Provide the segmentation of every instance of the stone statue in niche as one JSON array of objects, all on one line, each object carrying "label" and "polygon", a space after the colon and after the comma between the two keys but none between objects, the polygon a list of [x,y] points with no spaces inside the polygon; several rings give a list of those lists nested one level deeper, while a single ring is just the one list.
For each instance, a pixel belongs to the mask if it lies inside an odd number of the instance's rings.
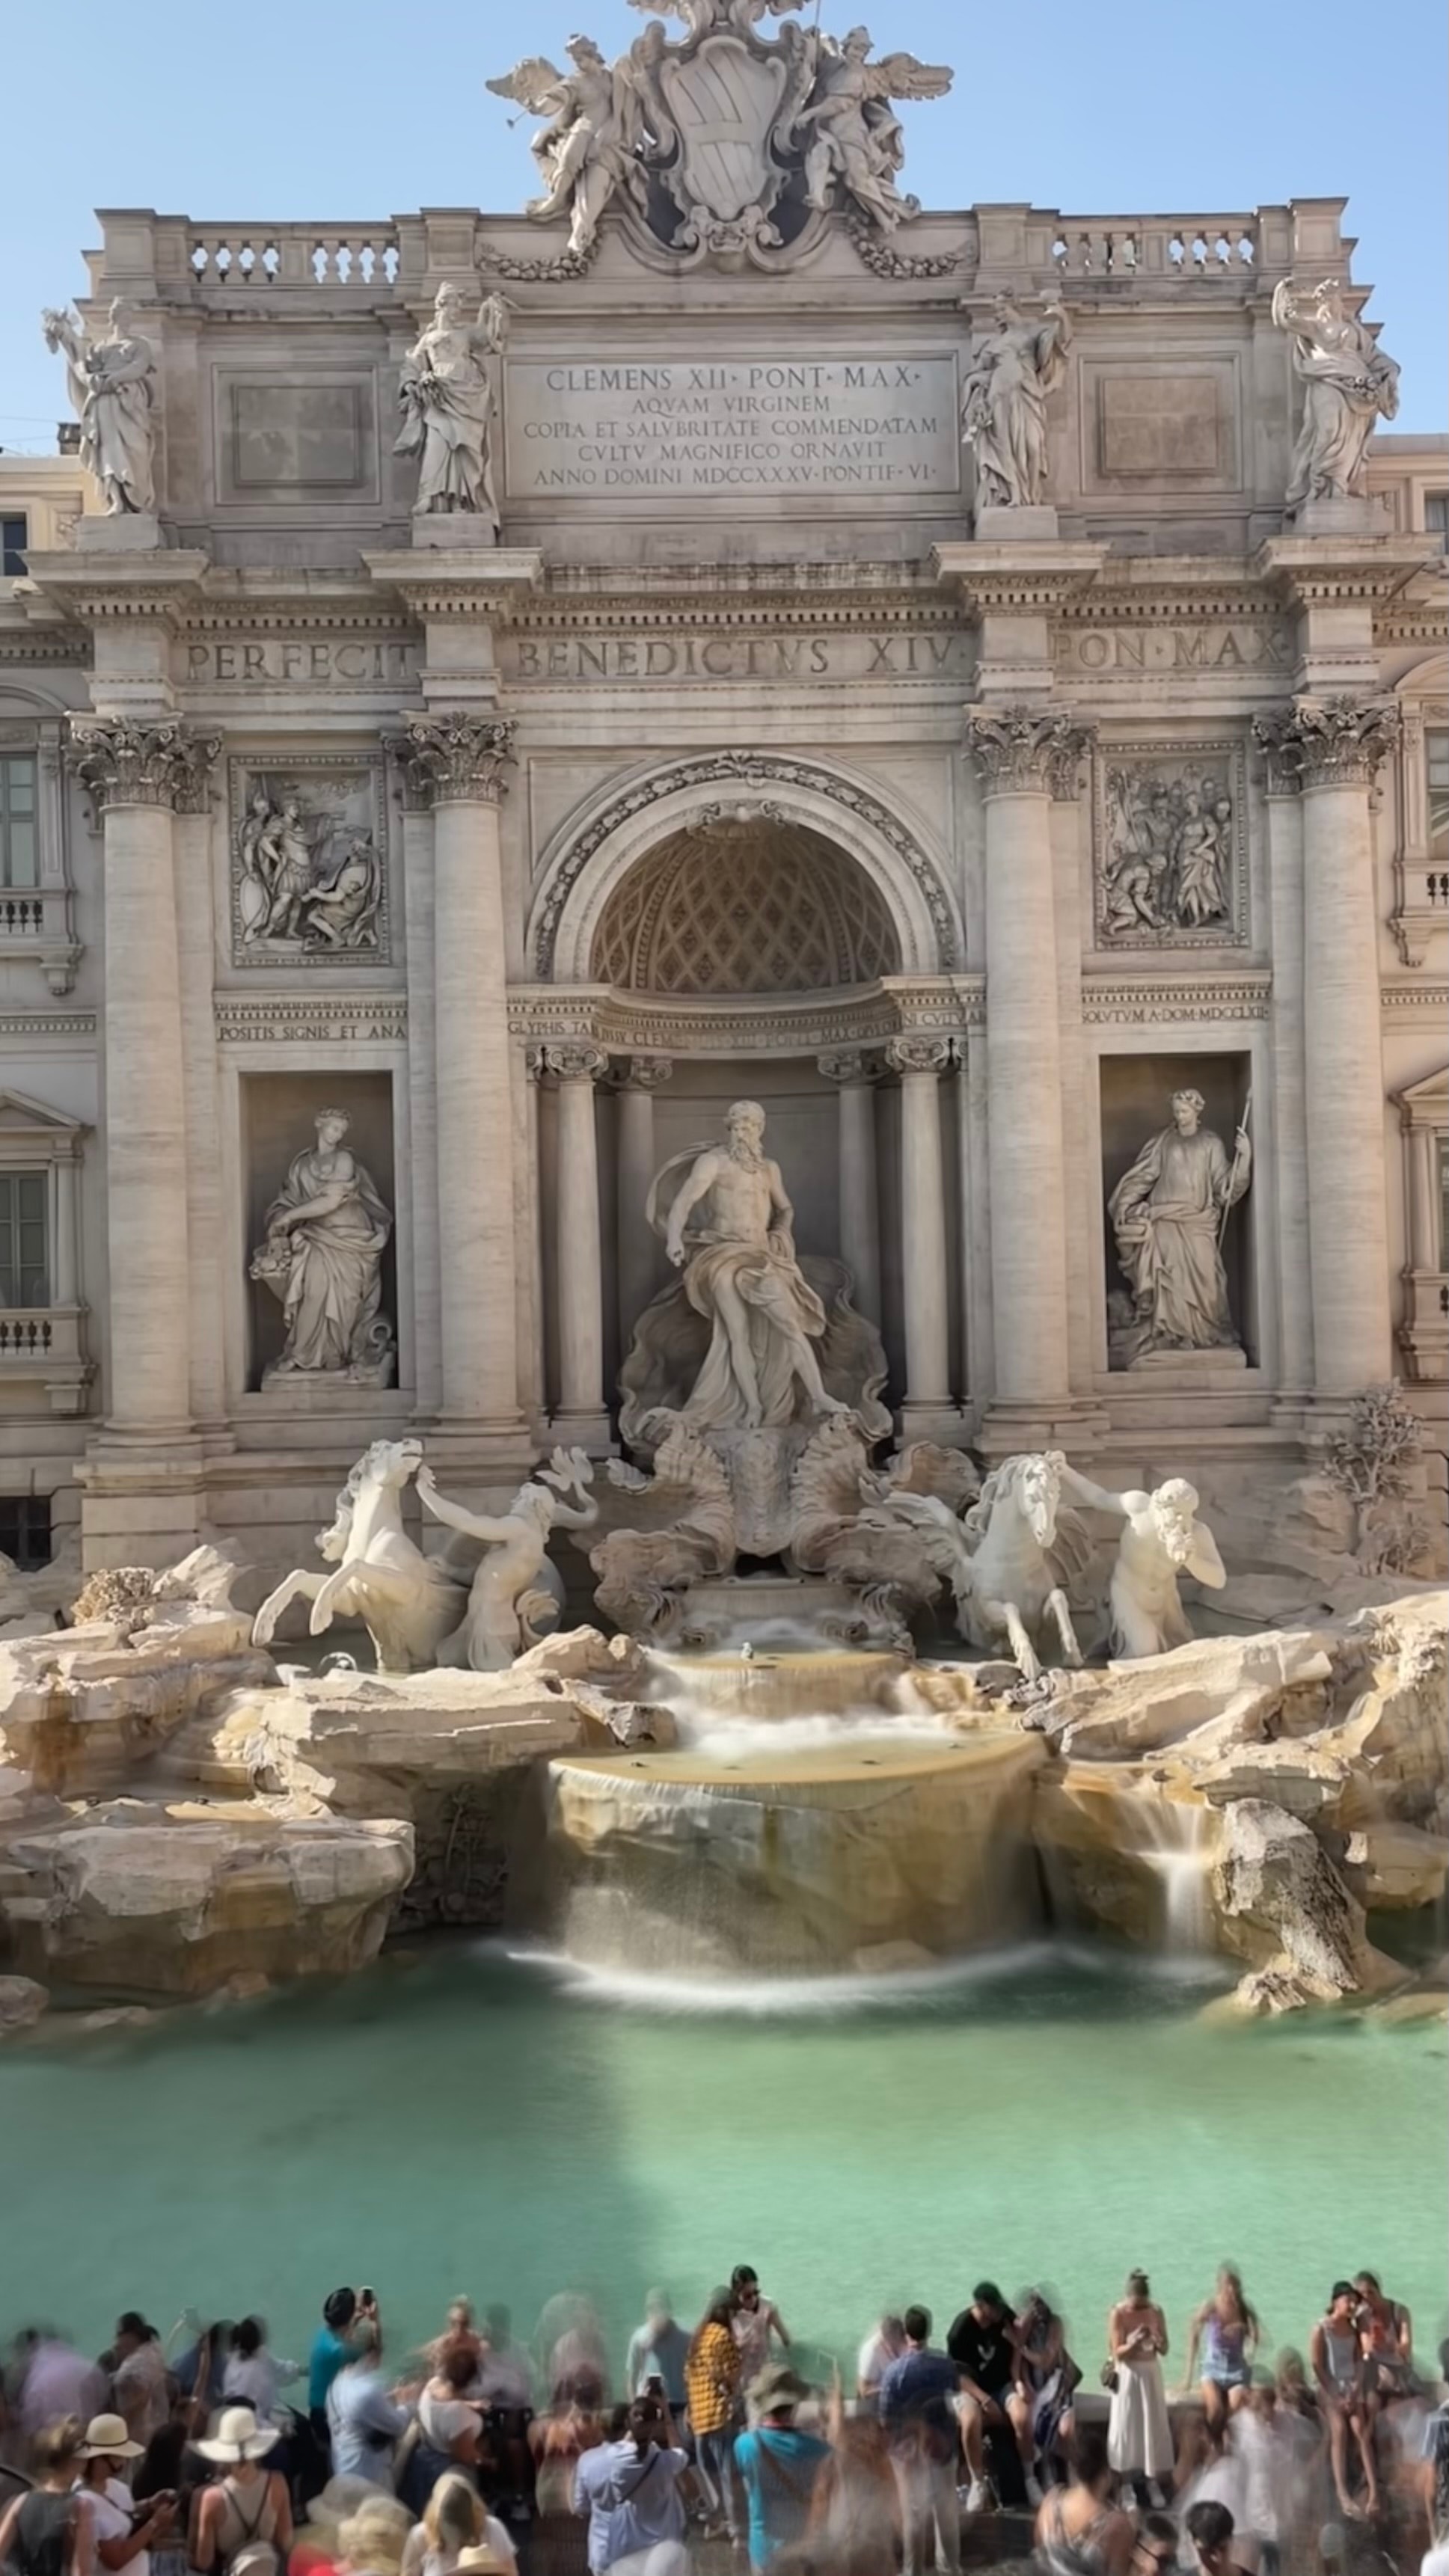
[{"label": "stone statue in niche", "polygon": [[1302,297],[1285,278],[1274,287],[1271,310],[1274,323],[1292,333],[1293,370],[1304,386],[1304,412],[1284,502],[1290,513],[1309,501],[1356,498],[1363,493],[1366,446],[1378,422],[1397,416],[1399,365],[1379,349],[1373,333],[1348,309],[1340,280],[1324,280]]},{"label": "stone statue in niche", "polygon": [[1225,753],[1222,768],[1155,762],[1117,765],[1106,770],[1099,830],[1102,845],[1098,871],[1097,920],[1099,943],[1112,946],[1199,944],[1237,939],[1240,874],[1235,801],[1231,785],[1231,755]]},{"label": "stone statue in niche", "polygon": [[508,309],[502,295],[492,294],[482,302],[475,325],[464,320],[459,289],[444,282],[437,291],[433,319],[408,353],[400,377],[399,400],[405,419],[393,452],[420,458],[416,510],[425,514],[466,513],[484,518],[497,536],[501,524],[491,458],[495,407],[488,364],[505,346]]},{"label": "stone statue in niche", "polygon": [[575,34],[564,46],[573,69],[563,74],[546,57],[526,57],[507,74],[487,81],[488,91],[548,120],[529,144],[544,183],[544,194],[526,205],[528,215],[539,222],[568,214],[570,255],[582,260],[592,249],[601,216],[618,186],[639,187],[643,176],[638,152],[643,130],[640,93],[632,51],[609,66],[593,39]]},{"label": "stone statue in niche", "polygon": [[1048,461],[1046,403],[1064,381],[1072,333],[1069,316],[1059,302],[1044,300],[1041,320],[1028,319],[1009,295],[995,298],[991,325],[973,347],[963,386],[961,413],[962,438],[975,451],[978,508],[1029,508],[1041,506],[1045,496]]},{"label": "stone statue in niche", "polygon": [[594,1467],[584,1450],[556,1448],[548,1466],[518,1488],[506,1515],[479,1515],[440,1494],[431,1468],[421,1466],[415,1482],[425,1509],[448,1528],[481,1545],[485,1551],[473,1577],[467,1610],[457,1633],[439,1648],[439,1662],[482,1672],[503,1670],[558,1623],[564,1599],[562,1583],[547,1554],[554,1526],[581,1529],[598,1521],[598,1504],[589,1491]]},{"label": "stone statue in niche", "polygon": [[765,1112],[753,1101],[736,1101],[726,1114],[726,1142],[693,1146],[666,1163],[650,1189],[646,1213],[682,1280],[655,1299],[640,1321],[624,1374],[626,1439],[631,1421],[662,1407],[706,1431],[769,1429],[868,1407],[874,1428],[885,1364],[876,1333],[849,1306],[843,1266],[826,1264],[831,1306],[806,1276],[795,1251],[792,1208],[778,1165],[764,1153]]},{"label": "stone statue in niche", "polygon": [[290,775],[237,771],[233,778],[234,808],[241,808],[234,835],[233,900],[236,963],[247,964],[349,957],[382,950],[385,876],[373,827],[375,784],[371,773],[321,775],[305,784]]},{"label": "stone statue in niche", "polygon": [[396,1347],[392,1327],[381,1312],[381,1262],[393,1221],[365,1166],[344,1145],[350,1122],[341,1110],[325,1109],[315,1118],[316,1143],[292,1160],[283,1189],[267,1211],[265,1238],[252,1255],[249,1275],[272,1290],[282,1303],[286,1330],[284,1353],[263,1374],[263,1387],[303,1377],[343,1385],[387,1386],[395,1373]]},{"label": "stone statue in niche", "polygon": [[1205,1106],[1202,1094],[1190,1087],[1172,1093],[1172,1124],[1149,1138],[1110,1195],[1108,1205],[1119,1261],[1131,1289],[1132,1311],[1111,1336],[1111,1365],[1132,1368],[1157,1355],[1242,1349],[1231,1313],[1222,1245],[1228,1214],[1249,1188],[1253,1160],[1245,1109],[1230,1158],[1220,1136],[1201,1125]]},{"label": "stone statue in niche", "polygon": [[83,466],[97,481],[107,515],[155,512],[154,463],[156,395],[155,353],[151,341],[123,329],[123,307],[118,299],[109,306],[107,335],[93,340],[74,311],[46,309],[42,319],[46,347],[65,352],[69,395],[81,425],[80,455]]},{"label": "stone statue in niche", "polygon": [[1200,1497],[1185,1479],[1171,1478],[1150,1492],[1133,1489],[1117,1492],[1099,1486],[1069,1467],[1062,1477],[1062,1491],[1076,1502],[1121,1521],[1123,1528],[1109,1587],[1111,1653],[1121,1658],[1138,1659],[1169,1651],[1192,1640],[1193,1633],[1179,1598],[1178,1581],[1184,1573],[1213,1589],[1221,1589],[1228,1579],[1212,1532],[1196,1518]]},{"label": "stone statue in niche", "polygon": [[939,98],[949,90],[953,76],[949,67],[926,65],[904,51],[870,62],[872,39],[867,28],[858,25],[840,40],[820,35],[817,73],[810,98],[796,121],[796,134],[805,144],[805,190],[808,205],[826,211],[836,190],[881,231],[889,232],[919,211],[919,200],[902,194],[896,182],[904,163],[904,134],[889,101]]}]

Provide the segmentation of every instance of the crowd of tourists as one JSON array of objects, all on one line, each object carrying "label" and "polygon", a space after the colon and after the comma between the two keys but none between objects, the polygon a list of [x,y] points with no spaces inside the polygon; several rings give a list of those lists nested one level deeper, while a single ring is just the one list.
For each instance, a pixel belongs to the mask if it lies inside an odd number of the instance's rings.
[{"label": "crowd of tourists", "polygon": [[1438,2385],[1416,2369],[1410,2316],[1368,2271],[1335,2283],[1305,2350],[1268,2357],[1239,2273],[1227,2266],[1187,2327],[1181,2403],[1169,2404],[1167,2320],[1145,2274],[1134,2270],[1107,2321],[1104,2359],[1087,2376],[1072,2357],[1054,2298],[1035,2288],[1012,2300],[983,2280],[937,2344],[924,2306],[880,2317],[860,2346],[852,2388],[800,2372],[781,2310],[742,2263],[690,2327],[652,2290],[617,2374],[595,2311],[579,2296],[549,2302],[529,2343],[515,2339],[507,2310],[455,2300],[435,2340],[388,2366],[378,2297],[369,2287],[334,2290],[304,2359],[277,2354],[259,2317],[204,2326],[193,2315],[165,2341],[138,2311],[121,2315],[109,2352],[93,2360],[50,2329],[17,2336],[5,2376],[0,2576],[495,2576],[685,2576],[747,2564],[754,2576],[915,2576],[958,2569],[980,2518],[1019,2514],[1017,2564],[1057,2576],[1342,2576],[1353,2525],[1380,2565],[1449,2576],[1449,2344],[1440,2347]]}]

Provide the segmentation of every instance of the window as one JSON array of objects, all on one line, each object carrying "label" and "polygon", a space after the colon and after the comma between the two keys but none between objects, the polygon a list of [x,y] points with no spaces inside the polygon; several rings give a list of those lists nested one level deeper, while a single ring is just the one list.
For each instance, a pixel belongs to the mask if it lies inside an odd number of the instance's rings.
[{"label": "window", "polygon": [[33,753],[0,755],[0,885],[9,888],[34,887],[38,882],[38,850],[36,812],[37,790],[37,762]]},{"label": "window", "polygon": [[0,1496],[0,1549],[20,1572],[33,1571],[52,1561],[51,1500],[48,1496]]},{"label": "window", "polygon": [[1425,531],[1439,535],[1441,551],[1449,552],[1449,490],[1428,491],[1425,496]]},{"label": "window", "polygon": [[28,522],[24,513],[0,517],[0,572],[5,576],[24,576],[26,572],[25,551],[28,544]]},{"label": "window", "polygon": [[1449,727],[1435,726],[1425,730],[1425,763],[1429,845],[1431,854],[1436,857],[1449,855]]},{"label": "window", "polygon": [[44,1308],[49,1304],[47,1228],[48,1181],[45,1172],[0,1172],[0,1308]]}]

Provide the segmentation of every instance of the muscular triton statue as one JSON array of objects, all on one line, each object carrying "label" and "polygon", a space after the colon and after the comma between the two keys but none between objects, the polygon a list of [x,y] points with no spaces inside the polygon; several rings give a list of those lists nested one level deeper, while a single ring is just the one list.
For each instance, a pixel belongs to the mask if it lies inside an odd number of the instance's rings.
[{"label": "muscular triton statue", "polygon": [[681,1270],[688,1303],[713,1327],[709,1349],[684,1408],[687,1418],[710,1428],[778,1426],[804,1415],[849,1412],[850,1406],[826,1394],[813,1344],[826,1332],[825,1307],[798,1267],[793,1236],[793,1211],[777,1165],[762,1152],[766,1115],[758,1103],[744,1099],[727,1110],[725,1144],[692,1149],[665,1166],[650,1189],[649,1222],[662,1226],[668,1258]]}]

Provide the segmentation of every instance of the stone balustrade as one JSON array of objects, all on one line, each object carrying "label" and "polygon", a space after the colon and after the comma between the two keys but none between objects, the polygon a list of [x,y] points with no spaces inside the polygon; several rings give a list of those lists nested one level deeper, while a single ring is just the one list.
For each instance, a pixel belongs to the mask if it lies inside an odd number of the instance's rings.
[{"label": "stone balustrade", "polygon": [[400,259],[396,228],[385,222],[362,222],[330,227],[302,224],[186,224],[189,247],[187,262],[196,284],[204,289],[322,288],[332,292],[341,287],[375,291],[395,283]]}]

